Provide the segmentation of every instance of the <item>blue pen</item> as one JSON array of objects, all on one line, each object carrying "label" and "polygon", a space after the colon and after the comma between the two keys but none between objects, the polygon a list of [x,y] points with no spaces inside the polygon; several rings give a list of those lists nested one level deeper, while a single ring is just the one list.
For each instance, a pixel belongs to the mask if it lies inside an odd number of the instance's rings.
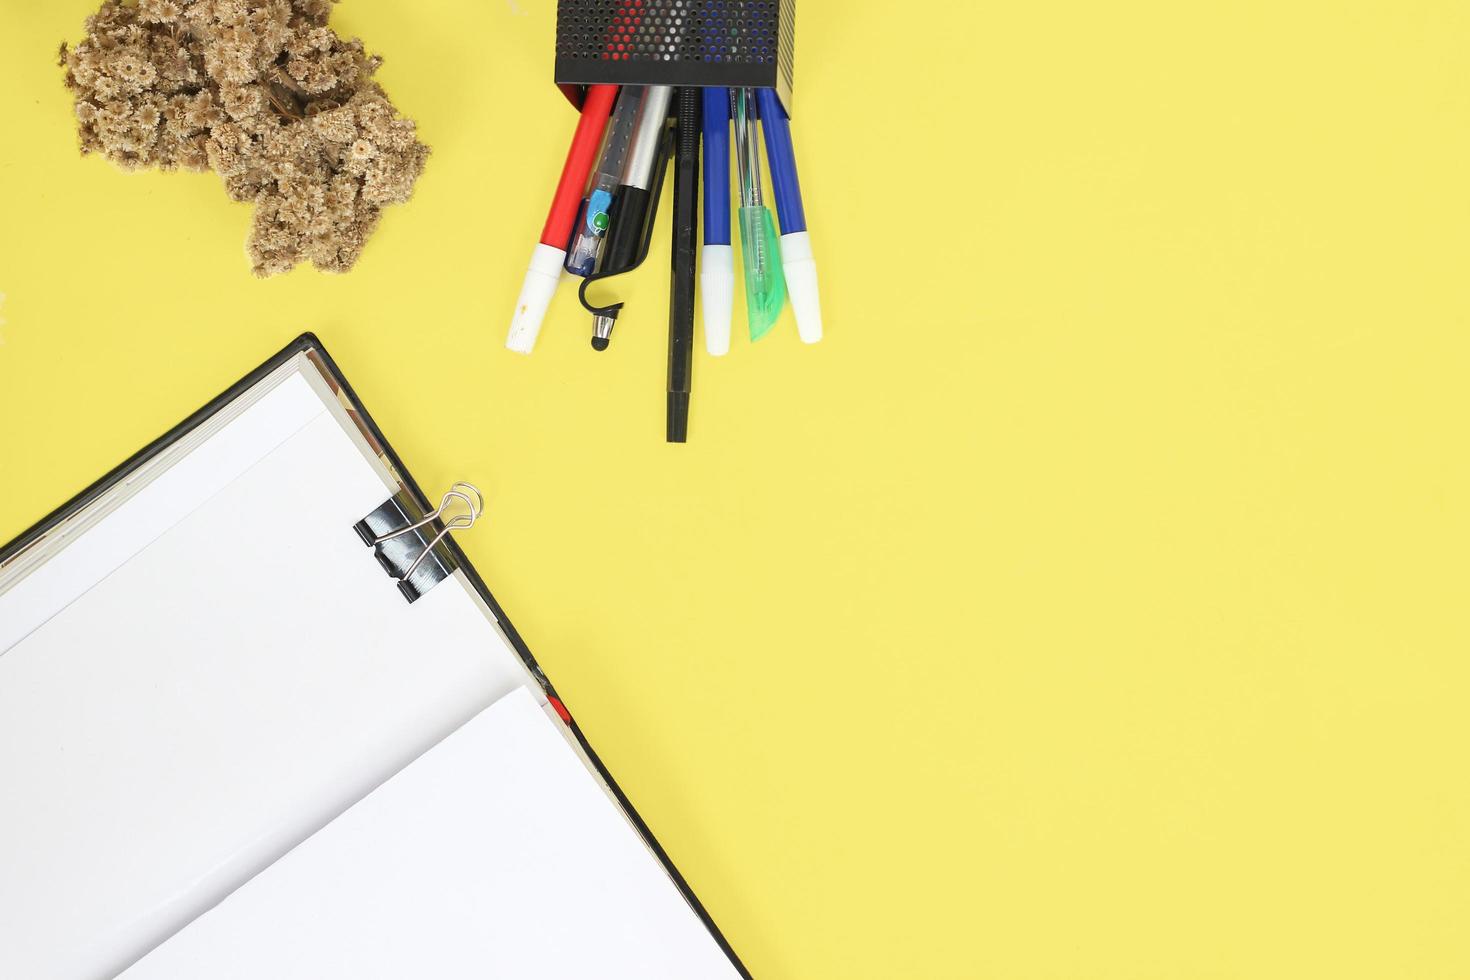
[{"label": "blue pen", "polygon": [[791,298],[801,339],[808,344],[822,339],[822,322],[816,265],[807,228],[788,117],[774,89],[764,88],[757,91],[757,100],[765,139],[772,184],[781,230],[780,247],[788,294]]},{"label": "blue pen", "polygon": [[730,118],[728,89],[724,87],[703,88],[703,172],[705,193],[704,212],[704,243],[701,256],[701,290],[706,345],[709,355],[720,356],[729,352],[734,292],[734,268],[731,225]]}]

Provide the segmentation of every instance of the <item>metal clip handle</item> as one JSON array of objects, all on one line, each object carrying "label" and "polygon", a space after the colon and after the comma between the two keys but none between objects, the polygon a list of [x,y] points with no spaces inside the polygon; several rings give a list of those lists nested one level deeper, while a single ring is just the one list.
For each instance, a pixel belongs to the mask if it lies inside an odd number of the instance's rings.
[{"label": "metal clip handle", "polygon": [[457,515],[445,523],[443,528],[427,545],[424,550],[399,578],[406,581],[422,561],[451,530],[471,528],[482,514],[484,505],[483,496],[477,488],[465,482],[456,482],[442,497],[438,508],[422,519],[404,527],[376,537],[372,542],[374,546],[392,538],[414,531],[437,520],[456,501],[462,501],[468,509],[467,513]]},{"label": "metal clip handle", "polygon": [[[389,500],[354,527],[362,541],[373,548],[379,562],[399,586],[400,591],[412,602],[455,569],[449,556],[436,555],[431,568],[426,565],[426,575],[415,581],[410,581],[424,562],[450,531],[471,528],[484,513],[484,496],[472,484],[457,482],[445,493],[436,510],[417,520],[410,520],[413,514],[421,512],[405,491]],[[430,539],[420,530],[442,520],[442,528]],[[384,544],[406,536],[410,541],[383,548]],[[462,508],[462,512],[446,517],[453,510]],[[404,566],[411,555],[412,561]]]}]

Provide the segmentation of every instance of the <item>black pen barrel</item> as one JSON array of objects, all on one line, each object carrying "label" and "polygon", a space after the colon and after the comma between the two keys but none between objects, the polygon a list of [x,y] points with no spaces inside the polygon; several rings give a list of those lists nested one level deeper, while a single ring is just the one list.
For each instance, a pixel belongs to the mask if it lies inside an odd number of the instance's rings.
[{"label": "black pen barrel", "polygon": [[677,92],[676,143],[674,186],[672,268],[670,308],[667,422],[667,442],[685,442],[687,438],[694,336],[700,136],[702,96],[698,87],[682,87]]},{"label": "black pen barrel", "polygon": [[637,259],[649,203],[649,190],[624,184],[620,187],[609,212],[610,228],[609,235],[598,271],[604,273],[621,273],[631,269]]}]

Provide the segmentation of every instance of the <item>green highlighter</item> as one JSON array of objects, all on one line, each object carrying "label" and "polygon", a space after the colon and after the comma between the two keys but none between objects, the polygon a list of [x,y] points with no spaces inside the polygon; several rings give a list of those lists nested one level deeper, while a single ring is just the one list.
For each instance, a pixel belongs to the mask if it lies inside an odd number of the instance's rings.
[{"label": "green highlighter", "polygon": [[735,144],[740,183],[741,205],[739,209],[739,224],[742,247],[749,330],[752,341],[759,339],[771,331],[785,304],[786,288],[776,229],[771,210],[764,205],[759,160],[758,132],[753,124],[755,97],[752,89],[738,88],[731,92]]}]

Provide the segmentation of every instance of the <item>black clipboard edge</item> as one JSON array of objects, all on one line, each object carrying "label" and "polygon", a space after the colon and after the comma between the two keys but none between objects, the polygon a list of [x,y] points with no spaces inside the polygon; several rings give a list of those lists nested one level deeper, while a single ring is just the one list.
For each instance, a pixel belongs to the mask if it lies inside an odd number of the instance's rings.
[{"label": "black clipboard edge", "polygon": [[[402,483],[426,513],[434,508],[320,340],[307,331],[224,391],[31,526],[0,548],[0,565],[20,554],[73,514],[87,506],[163,450],[199,426],[228,404],[299,354],[307,353],[345,398]],[[586,738],[530,650],[457,542],[449,535],[442,541],[457,561],[461,571],[492,612],[520,659],[568,724],[575,739],[632,823],[736,970],[746,980],[753,978],[699,899]],[[385,601],[394,601],[394,593],[385,590]]]}]

